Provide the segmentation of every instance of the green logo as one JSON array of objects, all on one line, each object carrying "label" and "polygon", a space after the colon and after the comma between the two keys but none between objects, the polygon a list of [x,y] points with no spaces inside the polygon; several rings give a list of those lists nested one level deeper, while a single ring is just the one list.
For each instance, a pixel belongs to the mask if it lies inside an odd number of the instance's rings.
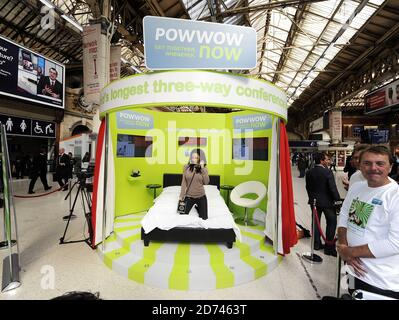
[{"label": "green logo", "polygon": [[349,222],[358,226],[364,229],[367,225],[369,219],[374,209],[374,205],[369,204],[361,201],[357,198],[353,200],[349,210]]}]

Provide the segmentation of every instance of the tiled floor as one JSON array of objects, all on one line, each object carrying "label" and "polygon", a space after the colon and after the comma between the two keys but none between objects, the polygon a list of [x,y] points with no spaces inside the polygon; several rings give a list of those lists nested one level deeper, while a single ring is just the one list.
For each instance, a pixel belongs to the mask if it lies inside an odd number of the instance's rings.
[{"label": "tiled floor", "polygon": [[[266,276],[250,283],[233,288],[208,291],[194,291],[190,292],[156,289],[130,281],[107,268],[101,261],[96,252],[92,250],[84,243],[59,245],[59,239],[62,235],[65,227],[62,217],[68,213],[68,201],[63,200],[67,192],[57,192],[45,197],[29,199],[16,199],[22,267],[20,274],[22,284],[20,288],[7,293],[0,293],[0,299],[49,299],[70,291],[83,291],[100,292],[100,297],[104,299],[227,299],[317,299],[325,295],[334,295],[336,283],[336,259],[318,252],[325,260],[319,265],[311,265],[302,261],[298,255],[309,250],[310,239],[301,239],[290,255],[285,256],[279,267]],[[310,230],[310,214],[308,210],[304,179],[298,178],[295,170],[293,176],[295,206],[297,222]],[[85,226],[80,200],[76,211],[78,218],[71,222],[66,239],[75,240],[82,239]],[[16,194],[26,195],[28,180],[14,182]],[[336,178],[341,196],[345,196],[340,179],[343,173],[338,171]],[[37,193],[44,192],[38,180],[36,188]],[[0,251],[1,264],[6,252]]]}]

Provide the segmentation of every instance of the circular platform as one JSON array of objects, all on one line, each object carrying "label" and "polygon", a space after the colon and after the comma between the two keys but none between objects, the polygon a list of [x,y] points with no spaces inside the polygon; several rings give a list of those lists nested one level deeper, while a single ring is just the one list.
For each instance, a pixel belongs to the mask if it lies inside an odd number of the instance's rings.
[{"label": "circular platform", "polygon": [[265,244],[263,231],[261,227],[240,226],[242,238],[242,242],[236,241],[232,249],[228,249],[225,244],[187,244],[151,242],[148,247],[144,247],[143,242],[140,237],[141,226],[140,222],[144,214],[136,214],[117,218],[114,227],[114,233],[107,239],[104,252],[99,245],[98,253],[104,262],[109,268],[130,279],[146,285],[158,288],[181,290],[209,290],[232,287],[252,281],[261,277],[272,271],[282,258],[274,255],[272,246]]}]

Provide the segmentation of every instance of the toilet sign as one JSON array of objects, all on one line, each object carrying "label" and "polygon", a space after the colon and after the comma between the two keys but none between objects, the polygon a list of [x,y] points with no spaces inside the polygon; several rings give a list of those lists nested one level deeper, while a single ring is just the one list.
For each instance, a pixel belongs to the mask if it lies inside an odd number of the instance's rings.
[{"label": "toilet sign", "polygon": [[51,138],[55,138],[55,122],[51,122],[31,119],[0,114],[0,123],[5,126],[5,128],[7,135],[12,135],[31,136]]},{"label": "toilet sign", "polygon": [[223,24],[162,17],[148,16],[143,18],[144,32],[144,38],[145,60],[147,68],[155,70],[176,69],[251,69],[256,66],[257,48],[256,30],[250,27]]}]

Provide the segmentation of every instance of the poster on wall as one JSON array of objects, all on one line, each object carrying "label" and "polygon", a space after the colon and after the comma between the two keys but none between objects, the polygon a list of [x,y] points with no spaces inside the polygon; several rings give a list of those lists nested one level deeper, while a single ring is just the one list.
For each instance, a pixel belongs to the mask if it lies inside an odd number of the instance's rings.
[{"label": "poster on wall", "polygon": [[370,93],[365,96],[365,114],[371,113],[375,113],[376,112],[381,113],[390,111],[392,107],[399,106],[399,79],[386,85],[381,88]]},{"label": "poster on wall", "polygon": [[234,138],[232,145],[233,148],[232,153],[232,158],[238,160],[257,160],[268,161],[268,137],[260,137],[258,138]]},{"label": "poster on wall", "polygon": [[64,108],[64,96],[65,88],[64,83],[65,73],[65,69],[64,65],[49,59],[15,43],[5,38],[0,36],[0,94],[54,107]]},{"label": "poster on wall", "polygon": [[152,137],[146,136],[142,136],[123,134],[117,134],[117,157],[152,157],[152,144],[153,140]]}]

